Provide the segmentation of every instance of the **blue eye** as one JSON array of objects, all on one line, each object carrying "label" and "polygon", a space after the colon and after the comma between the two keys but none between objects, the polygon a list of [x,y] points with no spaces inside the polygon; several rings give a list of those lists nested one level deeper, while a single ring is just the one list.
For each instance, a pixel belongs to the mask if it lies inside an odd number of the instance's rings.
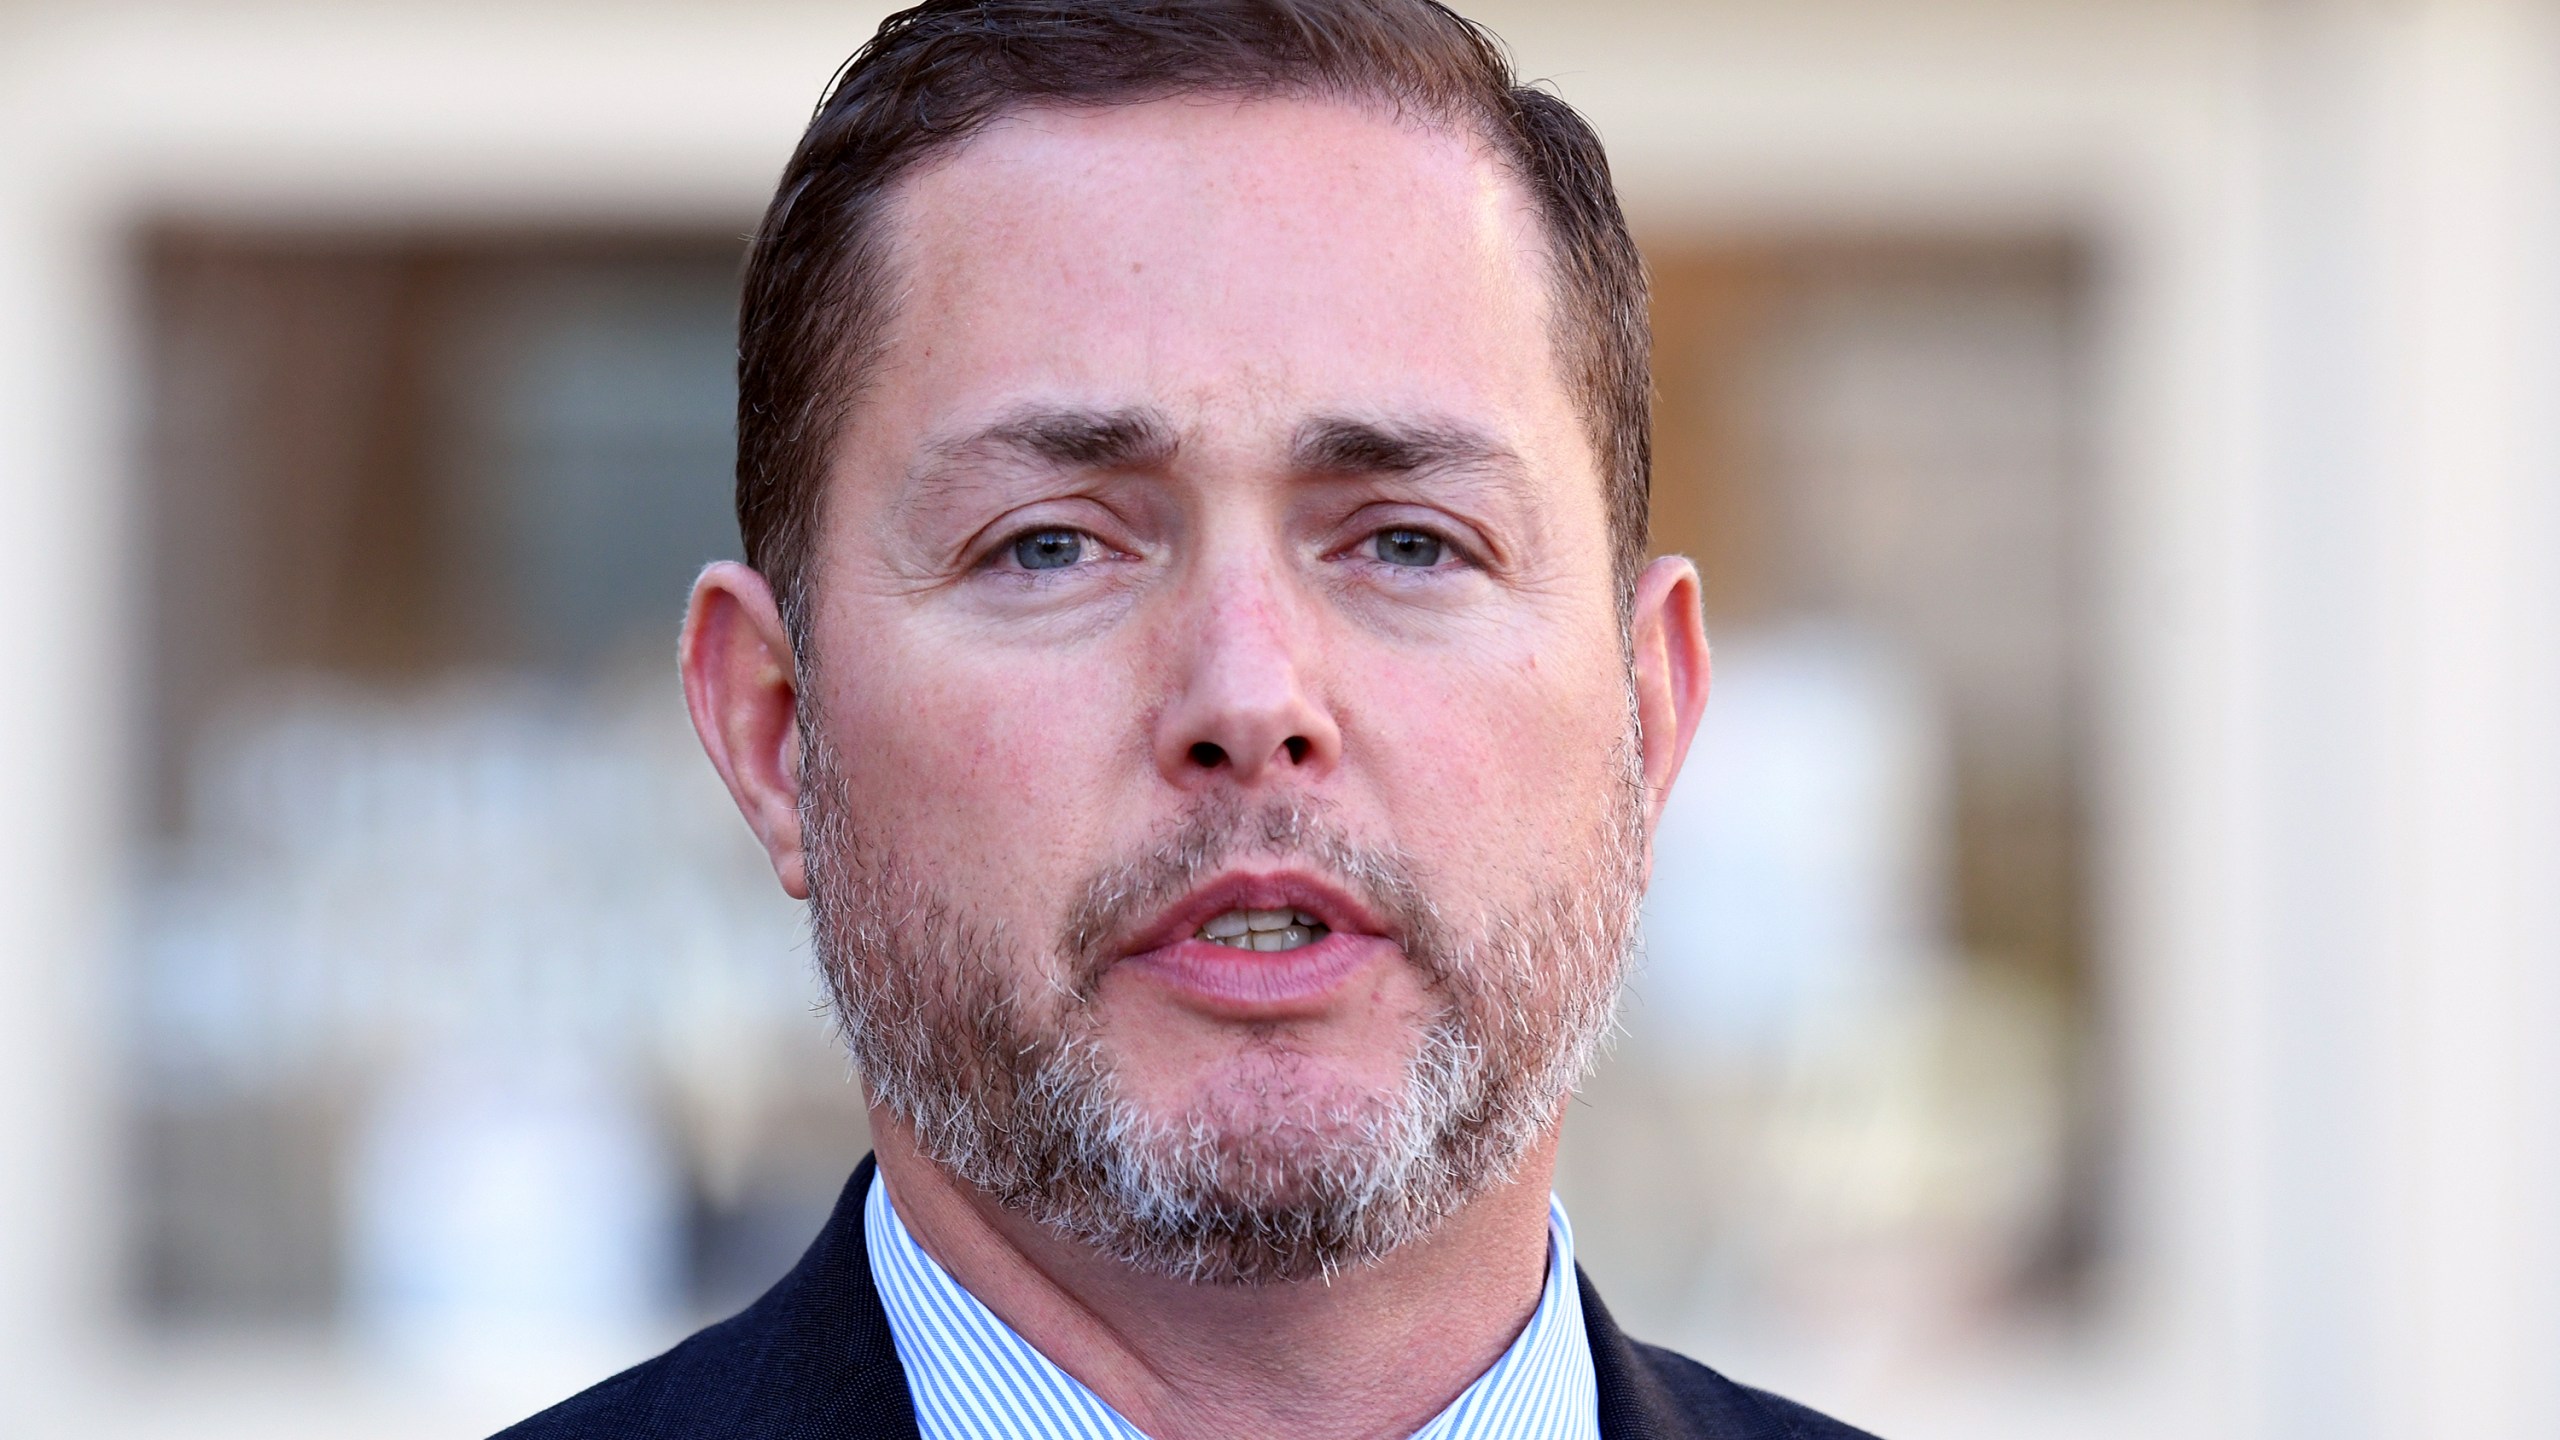
[{"label": "blue eye", "polygon": [[1396,528],[1380,532],[1374,539],[1374,552],[1379,560],[1387,564],[1415,568],[1430,568],[1438,565],[1443,556],[1444,544],[1438,537],[1419,530]]},{"label": "blue eye", "polygon": [[1011,553],[1015,562],[1025,570],[1049,570],[1073,567],[1085,558],[1086,538],[1079,532],[1068,529],[1045,529],[1024,535],[1012,542]]}]

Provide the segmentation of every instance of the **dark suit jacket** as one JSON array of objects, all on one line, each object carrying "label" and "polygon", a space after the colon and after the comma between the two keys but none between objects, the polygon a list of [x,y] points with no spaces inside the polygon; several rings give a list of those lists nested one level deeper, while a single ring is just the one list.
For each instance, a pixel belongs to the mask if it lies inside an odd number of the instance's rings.
[{"label": "dark suit jacket", "polygon": [[[874,1165],[867,1157],[851,1178],[823,1232],[792,1271],[741,1314],[701,1331],[674,1348],[503,1432],[499,1440],[916,1440],[918,1432],[905,1377],[869,1267],[862,1216]],[[1604,1440],[1874,1440],[1861,1432],[1774,1396],[1743,1387],[1680,1355],[1630,1340],[1616,1327],[1586,1278],[1581,1276],[1581,1296],[1597,1377],[1600,1427]]]}]

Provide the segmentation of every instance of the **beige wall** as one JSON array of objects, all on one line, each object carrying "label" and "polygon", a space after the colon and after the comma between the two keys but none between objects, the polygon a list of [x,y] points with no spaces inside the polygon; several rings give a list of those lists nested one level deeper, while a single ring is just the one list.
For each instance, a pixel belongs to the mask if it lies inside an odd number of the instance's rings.
[{"label": "beige wall", "polygon": [[[2531,1043],[2553,1005],[2556,776],[2538,737],[2552,733],[2560,523],[2544,394],[2552,367],[2550,16],[2528,0],[2242,5],[2180,0],[1716,0],[1716,4],[1505,4],[1480,11],[1608,136],[1637,222],[1651,232],[2079,232],[2102,258],[2109,618],[2103,944],[2120,1050],[2124,1245],[2092,1326],[2027,1348],[1958,1349],[1943,1370],[1877,1379],[1816,1355],[1766,1377],[1898,1435],[2528,1436],[2554,1433],[2560,1399],[2539,1373],[2555,1341],[2551,1081]],[[0,1432],[441,1434],[469,1423],[311,1356],[140,1355],[115,1326],[105,975],[116,940],[133,689],[127,227],[146,214],[504,220],[750,218],[814,94],[876,7],[381,4],[69,4],[0,8],[0,537],[7,537],[0,800]]]}]

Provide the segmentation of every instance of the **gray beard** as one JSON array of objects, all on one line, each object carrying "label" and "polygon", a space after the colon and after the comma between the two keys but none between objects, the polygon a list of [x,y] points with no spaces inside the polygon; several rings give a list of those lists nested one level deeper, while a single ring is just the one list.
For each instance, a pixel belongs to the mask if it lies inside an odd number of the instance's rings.
[{"label": "gray beard", "polygon": [[[1564,858],[1541,900],[1457,937],[1398,855],[1355,846],[1308,803],[1205,803],[1158,843],[1094,878],[1045,957],[1014,954],[1003,931],[934,889],[848,819],[833,758],[816,736],[804,736],[802,819],[810,869],[813,944],[840,1026],[872,1100],[908,1128],[925,1157],[1017,1214],[1143,1272],[1194,1283],[1261,1284],[1311,1279],[1369,1263],[1422,1236],[1479,1194],[1511,1178],[1585,1075],[1611,1027],[1632,944],[1644,870],[1640,794],[1632,741],[1625,748],[1608,821],[1583,854]],[[1378,912],[1442,1005],[1422,1029],[1397,1093],[1349,1100],[1296,1093],[1280,1042],[1261,1038],[1271,1074],[1241,1095],[1202,1097],[1176,1116],[1151,1115],[1125,1097],[1091,1012],[1110,940],[1245,855],[1290,857],[1351,888]],[[1228,1109],[1247,1099],[1250,1124]]]}]

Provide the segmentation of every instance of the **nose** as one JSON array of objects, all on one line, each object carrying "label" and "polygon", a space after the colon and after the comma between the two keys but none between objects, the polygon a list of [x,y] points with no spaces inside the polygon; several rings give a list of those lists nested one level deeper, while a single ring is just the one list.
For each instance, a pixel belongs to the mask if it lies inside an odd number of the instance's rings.
[{"label": "nose", "polygon": [[1273,577],[1245,575],[1215,587],[1190,605],[1174,657],[1172,692],[1158,719],[1153,751],[1161,774],[1185,790],[1221,783],[1252,787],[1294,776],[1311,779],[1330,770],[1340,754],[1340,733],[1328,705],[1311,682],[1322,669],[1321,641],[1306,610]]}]

